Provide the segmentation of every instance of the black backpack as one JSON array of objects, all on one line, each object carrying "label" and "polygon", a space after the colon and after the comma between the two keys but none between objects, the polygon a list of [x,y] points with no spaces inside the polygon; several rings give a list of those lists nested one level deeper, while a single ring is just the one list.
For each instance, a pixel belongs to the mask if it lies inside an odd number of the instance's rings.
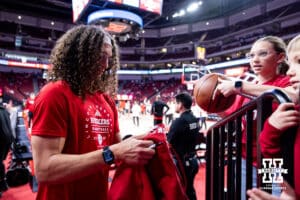
[{"label": "black backpack", "polygon": [[9,115],[8,111],[1,105],[0,106],[0,161],[5,160],[8,152],[14,139],[14,137],[12,131]]}]

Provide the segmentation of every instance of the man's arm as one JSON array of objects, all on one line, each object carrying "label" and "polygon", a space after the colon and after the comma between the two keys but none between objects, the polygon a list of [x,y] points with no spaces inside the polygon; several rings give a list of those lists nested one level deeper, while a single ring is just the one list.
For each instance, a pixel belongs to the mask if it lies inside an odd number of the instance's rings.
[{"label": "man's arm", "polygon": [[35,168],[35,172],[39,182],[54,182],[58,183],[71,181],[94,173],[99,170],[104,163],[102,156],[102,150],[96,151],[90,153],[79,155],[63,154],[61,153],[65,142],[65,138],[60,137],[50,138],[48,137],[32,136],[31,140],[32,144],[33,152],[33,157]]},{"label": "man's arm", "polygon": [[170,109],[168,105],[166,104],[164,104],[165,109],[166,108],[163,114],[165,115],[168,111]]},{"label": "man's arm", "polygon": [[[31,140],[33,151],[33,156],[35,167],[35,171],[38,181],[41,182],[56,183],[67,182],[90,175],[98,171],[105,166],[102,155],[103,150],[97,150],[89,153],[81,154],[63,154],[62,152],[65,142],[65,138],[61,137],[50,138],[48,137],[32,136]],[[154,143],[152,141],[140,140],[133,138],[128,138],[128,139],[117,144],[109,146],[114,154],[116,161],[122,161],[130,165],[145,164],[154,154],[156,152],[148,147]]]},{"label": "man's arm", "polygon": [[152,102],[154,103],[151,105],[151,114],[153,115],[155,111],[155,106],[156,102]]},{"label": "man's arm", "polygon": [[169,143],[173,144],[174,142],[178,142],[178,141],[182,135],[181,133],[185,132],[184,131],[184,125],[182,121],[181,122],[180,118],[178,118],[174,121],[173,121],[170,127],[170,129],[167,135],[167,139]]}]

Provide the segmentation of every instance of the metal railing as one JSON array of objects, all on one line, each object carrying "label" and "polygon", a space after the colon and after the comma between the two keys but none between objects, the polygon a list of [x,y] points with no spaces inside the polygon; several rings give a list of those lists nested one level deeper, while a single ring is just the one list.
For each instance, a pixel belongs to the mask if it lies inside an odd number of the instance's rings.
[{"label": "metal railing", "polygon": [[[253,134],[256,128],[256,137],[258,139],[265,121],[272,112],[272,107],[275,99],[278,103],[290,102],[290,100],[282,91],[274,89],[276,90],[269,91],[251,101],[230,115],[220,121],[210,128],[207,135],[206,164],[206,200],[240,200],[242,195],[246,195],[246,191],[241,191],[241,183],[242,137],[242,128],[244,128],[246,132],[246,190],[252,188],[252,164],[253,160],[252,149],[252,142],[254,142]],[[293,185],[293,156],[290,155],[293,151],[293,146],[295,130],[288,130],[294,133],[294,134],[284,134],[282,139],[283,151],[289,152],[288,156],[289,158],[283,156],[284,163],[283,168],[288,169],[288,175],[283,177]],[[258,140],[256,139],[257,151],[257,169],[261,169],[261,165],[262,157]],[[261,175],[257,175],[257,187],[264,186]]]}]

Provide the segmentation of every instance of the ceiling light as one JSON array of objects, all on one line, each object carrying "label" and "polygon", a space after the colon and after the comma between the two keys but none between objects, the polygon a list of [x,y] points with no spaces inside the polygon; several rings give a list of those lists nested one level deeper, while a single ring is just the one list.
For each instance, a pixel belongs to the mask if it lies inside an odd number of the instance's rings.
[{"label": "ceiling light", "polygon": [[184,11],[183,9],[179,11],[179,16],[184,16],[185,14],[185,9]]},{"label": "ceiling light", "polygon": [[191,3],[187,8],[188,13],[189,12],[193,12],[197,10],[199,6],[199,4],[195,2]]},{"label": "ceiling light", "polygon": [[175,13],[171,16],[174,18],[178,17],[180,15],[177,13]]},{"label": "ceiling light", "polygon": [[163,53],[167,53],[167,48],[162,48],[161,51]]},{"label": "ceiling light", "polygon": [[22,16],[19,15],[18,18],[20,21],[22,18]]}]

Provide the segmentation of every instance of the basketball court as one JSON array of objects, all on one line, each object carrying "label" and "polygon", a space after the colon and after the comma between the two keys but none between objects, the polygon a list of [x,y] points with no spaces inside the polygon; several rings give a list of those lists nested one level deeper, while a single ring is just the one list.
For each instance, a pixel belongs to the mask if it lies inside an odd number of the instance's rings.
[{"label": "basketball court", "polygon": [[[139,135],[147,133],[148,131],[152,129],[153,125],[153,116],[146,114],[148,115],[142,115],[140,118],[140,123],[139,127],[135,126],[132,119],[131,114],[127,114],[123,115],[120,115],[119,118],[120,128],[122,137],[129,134],[134,135]],[[34,200],[36,197],[36,193],[32,192],[32,190],[29,184],[30,183],[27,184],[22,186],[11,188],[7,191],[2,194],[2,198],[0,199],[7,200]],[[205,163],[200,164],[200,165],[198,173],[195,178],[194,186],[196,190],[197,196],[197,200],[204,200],[205,198]],[[111,182],[112,179],[115,171],[111,171],[109,176],[109,180],[107,181]],[[8,160],[6,163],[7,164]]]}]

